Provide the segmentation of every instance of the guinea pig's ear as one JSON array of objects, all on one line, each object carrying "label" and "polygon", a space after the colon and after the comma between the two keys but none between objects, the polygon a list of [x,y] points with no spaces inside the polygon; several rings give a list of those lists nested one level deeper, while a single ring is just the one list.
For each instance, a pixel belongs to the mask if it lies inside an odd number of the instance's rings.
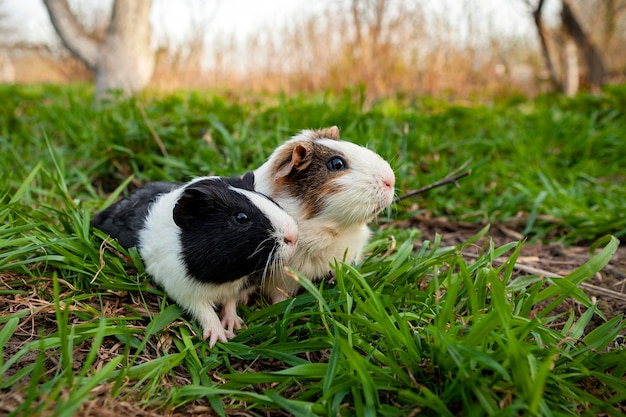
[{"label": "guinea pig's ear", "polygon": [[339,140],[340,139],[339,130],[338,126],[334,126],[322,129],[320,131],[321,136],[322,136],[329,139]]},{"label": "guinea pig's ear", "polygon": [[250,171],[245,174],[242,178],[243,186],[242,188],[252,191],[254,191],[255,179],[254,172]]},{"label": "guinea pig's ear", "polygon": [[275,180],[285,177],[293,171],[300,171],[306,168],[311,163],[313,155],[313,148],[311,144],[307,142],[296,143],[292,151],[290,159],[283,165],[280,168],[276,173]]},{"label": "guinea pig's ear", "polygon": [[[206,191],[192,186],[185,188],[183,193],[179,198],[173,210],[173,219],[176,225],[183,229],[187,228],[196,220],[206,213],[206,207],[211,203],[211,199],[207,197]],[[203,210],[198,209],[203,207]]]}]

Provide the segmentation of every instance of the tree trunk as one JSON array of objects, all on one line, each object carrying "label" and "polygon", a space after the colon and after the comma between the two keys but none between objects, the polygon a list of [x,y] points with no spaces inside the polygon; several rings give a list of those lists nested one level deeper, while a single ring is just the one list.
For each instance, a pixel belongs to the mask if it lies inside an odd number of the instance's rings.
[{"label": "tree trunk", "polygon": [[570,36],[566,36],[564,50],[564,64],[563,66],[565,70],[563,91],[565,95],[570,97],[575,95],[579,90],[580,79],[579,70],[578,53],[576,45]]},{"label": "tree trunk", "polygon": [[575,43],[584,56],[587,73],[587,78],[592,91],[598,91],[603,83],[604,79],[605,71],[604,63],[599,51],[598,51],[582,28],[567,1],[563,0],[561,18],[565,30]]},{"label": "tree trunk", "polygon": [[155,57],[151,47],[151,31],[149,19],[151,0],[114,0],[112,17],[103,40],[98,40],[91,37],[70,10],[66,0],[44,0],[53,25],[63,44],[72,54],[83,62],[94,73],[96,86],[96,98],[103,98],[109,89],[118,89],[128,94],[136,93],[146,87],[153,75],[155,64]]},{"label": "tree trunk", "polygon": [[550,82],[554,90],[561,91],[561,86],[555,68],[553,64],[550,51],[548,46],[545,27],[543,23],[542,14],[542,8],[544,4],[544,0],[540,0],[538,3],[536,8],[532,11],[534,21],[536,26],[540,42],[542,54],[544,59],[549,76]]}]

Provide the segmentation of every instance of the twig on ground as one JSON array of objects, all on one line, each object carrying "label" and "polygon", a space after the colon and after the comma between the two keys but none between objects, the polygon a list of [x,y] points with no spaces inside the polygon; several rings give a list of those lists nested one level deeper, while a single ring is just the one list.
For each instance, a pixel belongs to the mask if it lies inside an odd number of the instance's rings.
[{"label": "twig on ground", "polygon": [[106,239],[104,239],[101,244],[99,250],[99,255],[100,265],[89,284],[93,284],[96,280],[98,276],[104,268],[106,265],[104,258],[104,252],[105,248],[108,244]]},{"label": "twig on ground", "polygon": [[453,171],[447,175],[442,179],[434,183],[403,195],[394,199],[394,203],[400,202],[405,199],[428,191],[435,188],[445,185],[449,184],[453,184],[457,187],[461,187],[460,186],[457,181],[462,178],[470,175],[472,170],[468,170],[460,173],[458,173],[467,167],[472,160],[473,159],[469,159],[458,168]]},{"label": "twig on ground", "polygon": [[167,151],[161,139],[157,133],[148,117],[142,104],[137,101],[136,105],[140,112],[153,138],[159,147],[161,152],[163,156],[168,156]]}]

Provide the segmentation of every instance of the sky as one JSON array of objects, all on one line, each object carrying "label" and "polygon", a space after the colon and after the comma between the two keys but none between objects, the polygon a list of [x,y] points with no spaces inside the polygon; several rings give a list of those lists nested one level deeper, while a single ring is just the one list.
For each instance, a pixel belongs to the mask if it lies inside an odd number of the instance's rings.
[{"label": "sky", "polygon": [[[190,27],[190,23],[211,25],[206,31],[213,34],[222,33],[234,34],[238,37],[246,37],[263,27],[278,25],[291,16],[320,10],[326,1],[294,0],[216,0],[212,1],[192,0],[153,0],[151,15],[155,37],[168,36],[176,40],[182,38]],[[55,36],[42,0],[3,0],[0,4],[1,10],[8,14],[10,21],[19,28],[11,39],[34,43],[45,43]],[[104,9],[110,8],[111,0],[70,0],[70,4],[77,5],[85,10]]]},{"label": "sky", "polygon": [[[207,37],[226,34],[234,35],[236,39],[245,39],[260,29],[270,27],[280,27],[284,22],[323,9],[331,0],[200,0],[154,0],[151,16],[154,31],[155,43],[167,37],[174,42],[183,39],[193,27],[203,28]],[[445,13],[450,15],[452,19],[467,20],[462,17],[469,10],[475,10],[477,21],[504,35],[534,35],[532,22],[527,13],[527,8],[522,0],[415,0],[423,5],[427,13]],[[45,9],[42,0],[1,0],[0,9],[9,15],[9,19],[18,30],[7,40],[34,43],[48,43],[55,36]],[[87,11],[95,9],[108,10],[111,0],[70,0],[70,4]],[[547,0],[546,7],[548,14],[558,2],[554,0]],[[459,32],[462,37],[463,28],[460,24]],[[94,13],[85,12],[87,16]]]}]

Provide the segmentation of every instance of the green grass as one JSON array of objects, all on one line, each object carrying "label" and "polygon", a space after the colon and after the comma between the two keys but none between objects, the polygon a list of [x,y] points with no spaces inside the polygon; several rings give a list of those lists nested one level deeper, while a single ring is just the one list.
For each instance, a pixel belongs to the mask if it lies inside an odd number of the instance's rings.
[{"label": "green grass", "polygon": [[[530,237],[571,242],[590,241],[609,233],[621,238],[626,236],[626,198],[624,160],[626,156],[626,87],[612,87],[602,96],[581,96],[574,99],[547,97],[531,102],[518,99],[486,106],[463,107],[426,100],[416,101],[396,99],[382,100],[366,110],[356,93],[327,94],[314,97],[253,97],[245,101],[197,92],[109,103],[95,109],[89,89],[81,87],[1,87],[0,162],[5,172],[2,181],[3,189],[16,189],[41,160],[50,171],[54,154],[71,196],[92,203],[133,175],[135,185],[152,179],[183,180],[195,175],[240,173],[260,165],[273,148],[302,128],[340,125],[344,138],[371,147],[391,162],[397,174],[399,192],[416,189],[438,180],[471,158],[472,177],[463,180],[460,188],[449,187],[432,192],[417,201],[426,212],[459,220],[516,223]],[[42,188],[50,188],[50,181],[38,179]],[[158,141],[162,142],[167,155],[163,155]],[[158,139],[149,130],[153,127]]]},{"label": "green grass", "polygon": [[[0,393],[16,415],[49,414],[70,416],[92,401],[122,402],[164,412],[204,405],[220,416],[244,409],[251,414],[405,416],[415,412],[433,416],[476,415],[624,415],[626,399],[626,353],[617,336],[626,328],[622,315],[604,318],[596,303],[577,287],[608,263],[625,234],[626,88],[614,87],[600,96],[554,97],[463,107],[426,100],[385,99],[366,108],[354,92],[306,97],[253,97],[243,101],[194,92],[117,101],[95,108],[88,87],[1,87],[0,102]],[[396,206],[381,218],[407,218],[423,212],[456,220],[517,224],[517,229],[533,239],[597,242],[598,247],[587,263],[561,280],[531,276],[513,279],[513,268],[523,242],[512,242],[498,248],[482,237],[487,229],[458,247],[445,247],[438,238],[425,242],[417,230],[377,229],[363,262],[355,266],[336,264],[336,285],[312,284],[301,275],[305,293],[271,307],[258,298],[240,310],[248,326],[229,343],[212,348],[195,336],[199,327],[152,285],[135,250],[127,252],[88,226],[91,215],[132,185],[158,179],[183,180],[198,174],[239,174],[260,164],[274,147],[301,128],[339,124],[344,138],[373,148],[393,164],[401,191],[419,188],[441,178],[471,157],[472,176],[462,179],[459,187],[440,188],[416,199],[419,209]],[[479,241],[482,246],[480,257],[468,261],[460,252]],[[573,298],[582,306],[582,314],[563,307],[563,300]]]}]

